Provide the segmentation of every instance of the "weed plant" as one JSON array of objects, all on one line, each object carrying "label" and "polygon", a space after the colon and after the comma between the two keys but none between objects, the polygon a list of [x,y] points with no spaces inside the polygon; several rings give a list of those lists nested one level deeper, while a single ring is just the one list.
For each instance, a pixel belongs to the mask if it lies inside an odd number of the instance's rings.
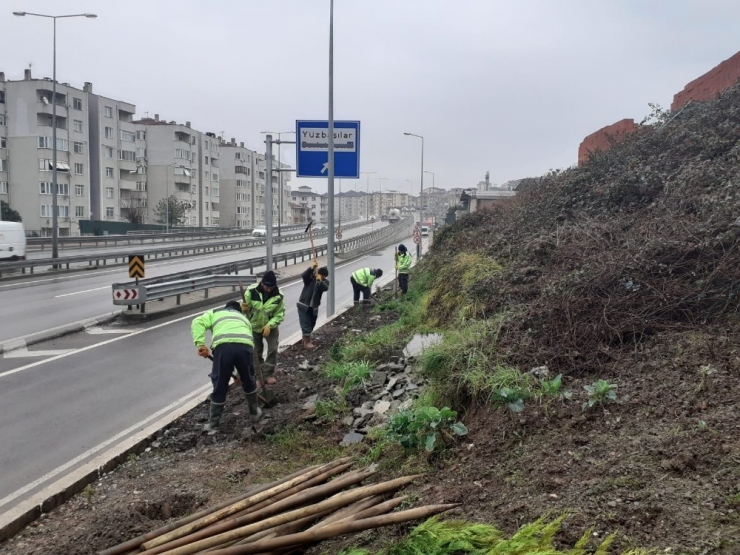
[{"label": "weed plant", "polygon": [[373,374],[374,370],[368,361],[352,361],[350,362],[330,362],[324,369],[326,376],[334,380],[342,382],[343,392],[348,392],[356,387],[363,385],[369,377]]}]

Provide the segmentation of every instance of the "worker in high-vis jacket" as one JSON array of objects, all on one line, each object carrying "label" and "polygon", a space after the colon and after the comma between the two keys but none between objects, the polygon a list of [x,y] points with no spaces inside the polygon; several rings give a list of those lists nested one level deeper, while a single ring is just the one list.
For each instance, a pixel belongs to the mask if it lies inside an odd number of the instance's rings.
[{"label": "worker in high-vis jacket", "polygon": [[371,288],[373,283],[376,278],[380,278],[383,274],[382,269],[363,268],[354,272],[351,276],[350,280],[353,288],[353,294],[354,304],[356,305],[360,304],[360,293],[362,293],[363,299],[362,304],[368,304],[371,292]]},{"label": "worker in high-vis jacket", "polygon": [[404,295],[408,292],[408,287],[409,273],[412,263],[412,257],[405,246],[406,245],[400,244],[397,250],[396,257],[396,269],[398,273],[398,284],[400,289]]},{"label": "worker in high-vis jacket", "polygon": [[[285,306],[284,297],[277,285],[276,274],[272,271],[266,271],[260,282],[249,286],[245,292],[242,310],[249,318],[251,324],[256,355],[262,367],[265,380],[268,385],[275,384],[276,380],[274,374],[277,363],[277,357],[279,342],[279,325],[283,322],[285,315]],[[264,354],[264,343],[267,343],[267,355]]]},{"label": "worker in high-vis jacket", "polygon": [[304,285],[297,304],[299,320],[302,333],[302,345],[305,350],[312,350],[316,347],[311,341],[311,337],[317,321],[319,308],[321,301],[322,295],[329,290],[328,269],[325,267],[318,268],[318,263],[314,260],[309,268],[302,273],[302,278]]},{"label": "worker in high-vis jacket", "polygon": [[[210,402],[209,421],[204,428],[211,436],[218,431],[224,410],[228,389],[233,370],[236,369],[248,402],[250,420],[254,423],[258,422],[262,414],[258,404],[258,398],[253,360],[253,342],[252,329],[249,321],[243,313],[239,302],[229,301],[224,308],[208,311],[193,320],[191,326],[192,337],[199,356],[206,358],[212,356],[213,364],[210,376],[213,386]],[[211,331],[211,349],[206,346],[206,330]]]}]

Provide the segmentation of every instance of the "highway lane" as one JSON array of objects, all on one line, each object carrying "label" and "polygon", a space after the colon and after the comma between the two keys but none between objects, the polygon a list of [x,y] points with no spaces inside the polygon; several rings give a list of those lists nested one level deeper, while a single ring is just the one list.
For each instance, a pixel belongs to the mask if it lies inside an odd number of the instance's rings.
[{"label": "highway lane", "polygon": [[[8,509],[99,453],[96,447],[191,392],[207,384],[208,363],[196,356],[190,337],[190,321],[195,313],[137,327],[138,331],[121,335],[97,336],[93,342],[88,334],[77,334],[35,346],[34,350],[69,348],[72,352],[40,359],[29,359],[23,367],[5,358],[0,361],[0,426],[0,512]],[[386,272],[393,272],[393,246],[378,253],[372,253],[350,262],[339,263],[336,268],[337,282],[332,284],[336,291],[337,307],[351,302],[352,291],[349,279],[352,272],[361,267],[381,267]],[[286,319],[279,330],[284,339],[299,331],[296,304],[301,288],[300,281],[281,286],[286,297]],[[84,453],[86,457],[55,474],[55,470]],[[326,320],[324,301],[319,322]]]},{"label": "highway lane", "polygon": [[[97,270],[82,274],[50,277],[34,276],[24,281],[0,285],[0,306],[2,310],[0,321],[0,342],[119,310],[112,304],[110,288],[112,283],[129,281],[125,266],[113,269]],[[147,277],[155,277],[172,273],[191,270],[207,266],[261,256],[265,254],[265,245],[253,248],[153,262],[147,262]],[[279,253],[308,248],[311,242],[307,240],[274,244],[273,253]],[[384,222],[355,228],[347,231],[343,237],[350,238],[364,234],[388,224]],[[317,245],[326,243],[326,238],[316,240]]]}]

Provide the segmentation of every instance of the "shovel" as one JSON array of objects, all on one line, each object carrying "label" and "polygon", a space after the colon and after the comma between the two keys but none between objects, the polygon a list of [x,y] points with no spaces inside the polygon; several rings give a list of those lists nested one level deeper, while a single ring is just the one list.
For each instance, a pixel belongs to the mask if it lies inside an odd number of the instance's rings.
[{"label": "shovel", "polygon": [[277,398],[273,392],[267,389],[267,385],[263,374],[262,367],[256,352],[255,350],[254,355],[254,365],[261,385],[262,393],[259,398],[266,408],[271,408],[278,404]]}]

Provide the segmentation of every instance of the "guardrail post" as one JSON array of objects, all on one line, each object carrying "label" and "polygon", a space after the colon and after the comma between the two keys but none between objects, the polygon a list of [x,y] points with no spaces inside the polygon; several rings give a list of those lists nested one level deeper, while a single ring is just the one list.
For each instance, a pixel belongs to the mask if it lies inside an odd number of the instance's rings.
[{"label": "guardrail post", "polygon": [[181,303],[181,295],[178,294],[176,297],[176,305],[178,305],[178,307]]},{"label": "guardrail post", "polygon": [[145,309],[146,303],[142,303],[140,306],[140,312],[143,314],[145,314]]},{"label": "guardrail post", "polygon": [[207,287],[205,290],[205,297],[203,298],[208,299],[209,297],[209,290]]}]

